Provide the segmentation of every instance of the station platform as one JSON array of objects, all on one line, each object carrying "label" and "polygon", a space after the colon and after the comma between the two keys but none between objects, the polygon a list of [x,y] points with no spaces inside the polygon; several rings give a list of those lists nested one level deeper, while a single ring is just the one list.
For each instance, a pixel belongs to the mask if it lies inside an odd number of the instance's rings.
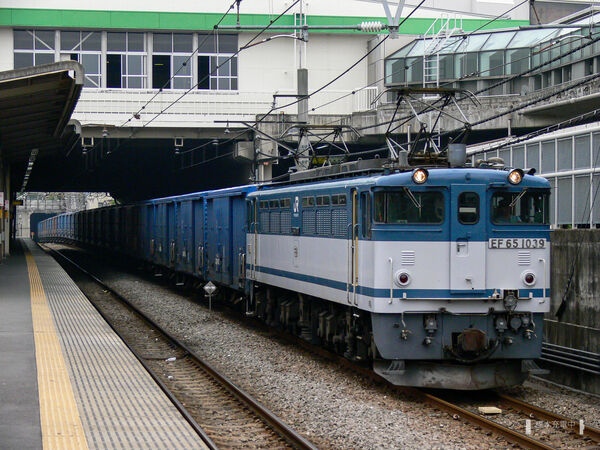
[{"label": "station platform", "polygon": [[30,240],[20,240],[10,255],[0,266],[0,448],[5,449],[170,448],[206,448],[203,442],[134,356],[55,260]]}]

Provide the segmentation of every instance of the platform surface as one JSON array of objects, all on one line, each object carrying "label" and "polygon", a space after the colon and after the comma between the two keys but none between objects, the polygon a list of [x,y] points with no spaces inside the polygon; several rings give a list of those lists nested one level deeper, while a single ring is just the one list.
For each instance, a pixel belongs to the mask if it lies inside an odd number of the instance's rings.
[{"label": "platform surface", "polygon": [[0,393],[0,449],[47,448],[132,448],[204,448],[204,444],[135,357],[104,320],[56,261],[27,239],[0,267]]}]

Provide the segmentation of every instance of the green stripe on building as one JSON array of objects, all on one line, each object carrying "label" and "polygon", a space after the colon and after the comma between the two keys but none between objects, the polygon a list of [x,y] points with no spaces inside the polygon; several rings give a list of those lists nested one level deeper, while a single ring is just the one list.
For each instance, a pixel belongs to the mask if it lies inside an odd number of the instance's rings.
[{"label": "green stripe on building", "polygon": [[[35,28],[39,27],[58,28],[126,29],[195,31],[204,30],[212,30],[223,14],[216,13],[149,12],[123,11],[73,10],[44,9],[0,8],[0,26],[9,27],[24,27]],[[322,25],[353,26],[365,21],[380,21],[387,24],[387,19],[378,17],[326,16],[308,15],[307,19],[308,25]],[[400,29],[400,34],[424,34],[435,19],[431,18],[409,18]],[[264,27],[277,16],[262,14],[240,14],[240,25]],[[496,29],[513,27],[530,24],[525,20],[497,20],[483,29]],[[488,19],[463,19],[462,23],[465,31],[472,31],[485,24]],[[294,15],[285,15],[276,22],[277,26],[294,25]],[[236,25],[236,14],[230,14],[223,20],[222,25]],[[331,32],[344,33],[352,33],[357,31],[345,30],[337,30]]]}]

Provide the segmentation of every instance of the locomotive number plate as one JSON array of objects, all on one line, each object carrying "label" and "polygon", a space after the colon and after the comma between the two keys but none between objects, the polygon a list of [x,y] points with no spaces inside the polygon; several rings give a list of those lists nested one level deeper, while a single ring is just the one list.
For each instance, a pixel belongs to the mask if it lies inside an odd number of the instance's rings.
[{"label": "locomotive number plate", "polygon": [[542,238],[493,238],[488,240],[488,249],[541,249],[546,248],[546,239]]}]

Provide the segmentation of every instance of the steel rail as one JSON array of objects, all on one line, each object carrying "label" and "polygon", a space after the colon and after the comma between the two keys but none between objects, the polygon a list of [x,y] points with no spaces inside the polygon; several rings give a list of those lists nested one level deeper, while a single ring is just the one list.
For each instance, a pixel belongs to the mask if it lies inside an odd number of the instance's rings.
[{"label": "steel rail", "polygon": [[[71,265],[94,281],[104,289],[109,292],[153,327],[161,332],[176,345],[183,349],[200,367],[208,373],[219,383],[223,386],[257,415],[267,422],[275,431],[294,447],[300,449],[304,449],[317,450],[317,447],[303,436],[298,433],[268,409],[262,405],[251,396],[214,368],[200,357],[192,350],[164,329],[120,294],[101,280],[72,260],[57,250],[38,244],[52,253],[57,254]],[[161,388],[169,390],[164,384],[160,383]],[[179,403],[182,409],[183,407],[177,400],[176,407]]]},{"label": "steel rail", "polygon": [[507,441],[532,449],[539,449],[550,450],[554,448],[542,442],[527,435],[487,419],[479,415],[427,392],[419,389],[415,389],[420,397],[432,406],[446,411],[452,414],[463,418],[472,423],[489,430],[504,437]]},{"label": "steel rail", "polygon": [[[559,414],[552,412],[501,393],[495,393],[499,398],[513,408],[537,418],[549,421],[553,421],[566,422],[565,425],[570,430],[578,434],[579,421],[575,421]],[[600,442],[600,429],[583,425],[583,435],[598,443]]]}]

